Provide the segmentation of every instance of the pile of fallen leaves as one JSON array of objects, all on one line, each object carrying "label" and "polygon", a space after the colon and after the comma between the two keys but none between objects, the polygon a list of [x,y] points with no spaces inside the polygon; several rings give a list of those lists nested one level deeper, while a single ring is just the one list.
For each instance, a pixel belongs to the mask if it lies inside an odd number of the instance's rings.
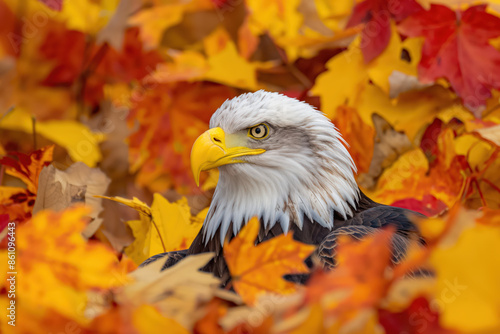
[{"label": "pile of fallen leaves", "polygon": [[[314,333],[499,333],[500,327],[500,8],[498,1],[406,0],[264,0],[0,0],[0,268],[5,268],[12,259],[8,241],[15,235],[15,269],[0,270],[0,327],[2,333],[186,333]],[[405,259],[392,268],[388,248],[392,231],[386,230],[357,242],[347,238],[339,240],[336,270],[314,269],[305,287],[283,280],[283,275],[309,271],[302,261],[315,250],[287,235],[253,246],[260,226],[253,220],[223,249],[232,277],[231,285],[222,290],[219,279],[198,270],[210,260],[211,254],[193,255],[160,273],[161,260],[140,269],[138,264],[157,253],[188,248],[203,223],[217,179],[217,171],[203,176],[201,189],[195,186],[189,163],[190,148],[197,136],[207,129],[210,116],[225,99],[262,88],[301,99],[321,109],[340,130],[358,167],[358,182],[363,191],[378,202],[420,211],[431,218],[417,222],[428,247],[411,249]],[[7,272],[15,272],[15,328],[8,324],[11,286]],[[418,268],[433,274],[425,276],[408,275]]]}]

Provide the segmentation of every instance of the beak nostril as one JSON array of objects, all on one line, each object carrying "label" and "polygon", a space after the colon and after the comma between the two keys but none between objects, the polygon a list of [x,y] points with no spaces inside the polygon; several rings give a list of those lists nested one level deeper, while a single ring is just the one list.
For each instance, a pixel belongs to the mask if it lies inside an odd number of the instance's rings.
[{"label": "beak nostril", "polygon": [[213,140],[216,142],[221,143],[221,140],[215,137],[213,137]]}]

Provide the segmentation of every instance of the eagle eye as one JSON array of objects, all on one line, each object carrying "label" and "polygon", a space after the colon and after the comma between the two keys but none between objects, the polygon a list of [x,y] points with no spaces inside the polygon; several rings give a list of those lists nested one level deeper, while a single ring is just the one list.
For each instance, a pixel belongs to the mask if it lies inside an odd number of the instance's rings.
[{"label": "eagle eye", "polygon": [[268,136],[269,132],[269,129],[267,125],[262,123],[262,124],[257,125],[250,128],[249,127],[248,134],[249,136],[255,139],[263,139]]}]

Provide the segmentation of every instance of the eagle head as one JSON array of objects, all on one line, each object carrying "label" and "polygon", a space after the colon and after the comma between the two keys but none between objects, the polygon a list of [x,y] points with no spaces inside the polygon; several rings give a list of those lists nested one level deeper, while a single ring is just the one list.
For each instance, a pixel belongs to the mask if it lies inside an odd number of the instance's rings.
[{"label": "eagle head", "polygon": [[345,142],[335,127],[325,115],[308,104],[280,94],[260,90],[254,93],[247,93],[224,102],[211,118],[210,129],[198,137],[192,148],[191,157],[192,171],[198,185],[200,171],[218,168],[220,173],[218,183],[203,228],[205,243],[214,237],[219,230],[221,242],[232,232],[234,236],[250,218],[257,216],[265,228],[270,228],[279,223],[285,234],[293,223],[302,229],[304,218],[330,229],[334,228],[334,213],[346,218],[351,217],[359,199],[359,189],[354,178],[356,167],[345,146]]}]

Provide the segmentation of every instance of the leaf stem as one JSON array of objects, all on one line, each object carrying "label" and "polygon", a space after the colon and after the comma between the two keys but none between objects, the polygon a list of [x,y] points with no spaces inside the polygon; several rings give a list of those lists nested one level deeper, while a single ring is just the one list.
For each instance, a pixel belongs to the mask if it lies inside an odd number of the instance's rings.
[{"label": "leaf stem", "polygon": [[165,244],[158,228],[155,222],[154,221],[153,217],[151,215],[151,221],[157,232],[161,243],[162,245],[163,251],[166,252],[166,249]]}]

